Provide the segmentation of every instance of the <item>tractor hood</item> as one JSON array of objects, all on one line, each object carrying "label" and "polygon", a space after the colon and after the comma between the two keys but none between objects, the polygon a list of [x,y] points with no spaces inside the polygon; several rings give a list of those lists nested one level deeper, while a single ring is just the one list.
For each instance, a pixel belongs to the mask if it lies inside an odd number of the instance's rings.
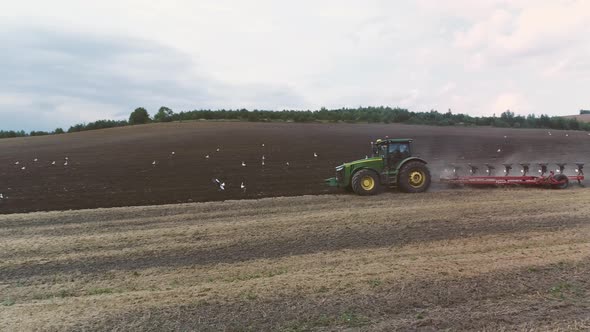
[{"label": "tractor hood", "polygon": [[337,170],[342,168],[346,168],[350,167],[355,168],[360,167],[358,166],[371,165],[377,163],[382,163],[383,159],[382,157],[378,156],[377,157],[373,157],[364,159],[360,159],[358,160],[345,163],[337,167],[336,166]]}]

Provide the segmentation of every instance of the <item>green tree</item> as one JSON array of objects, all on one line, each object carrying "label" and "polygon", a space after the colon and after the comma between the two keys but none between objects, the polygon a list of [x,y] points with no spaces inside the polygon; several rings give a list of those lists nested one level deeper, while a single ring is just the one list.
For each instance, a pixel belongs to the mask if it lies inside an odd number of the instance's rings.
[{"label": "green tree", "polygon": [[138,124],[144,124],[149,122],[150,118],[149,114],[145,108],[141,107],[134,109],[134,111],[130,114],[129,120],[129,124],[133,125]]},{"label": "green tree", "polygon": [[59,127],[55,129],[53,133],[54,134],[63,134],[64,132],[65,131],[61,128]]},{"label": "green tree", "polygon": [[154,116],[154,121],[159,122],[169,122],[173,120],[174,113],[170,108],[163,106],[162,106]]}]

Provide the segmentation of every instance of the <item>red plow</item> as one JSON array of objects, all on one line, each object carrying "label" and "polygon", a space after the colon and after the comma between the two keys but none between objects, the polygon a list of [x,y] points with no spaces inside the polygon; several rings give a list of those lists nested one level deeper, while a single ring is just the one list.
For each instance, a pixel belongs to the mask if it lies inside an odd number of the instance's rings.
[{"label": "red plow", "polygon": [[503,164],[504,170],[502,175],[496,175],[496,168],[490,164],[485,164],[485,175],[479,175],[481,169],[477,166],[472,164],[468,164],[469,175],[461,175],[462,167],[459,165],[452,165],[444,171],[450,175],[441,177],[441,182],[454,186],[510,186],[514,185],[529,186],[540,186],[557,189],[564,189],[568,187],[571,182],[576,182],[581,186],[584,179],[583,167],[584,163],[575,163],[576,167],[574,171],[577,174],[569,176],[565,174],[567,164],[563,163],[556,164],[558,168],[554,170],[549,170],[547,163],[538,163],[538,175],[529,175],[530,171],[530,163],[520,163],[520,175],[511,175],[512,169],[512,164]]}]

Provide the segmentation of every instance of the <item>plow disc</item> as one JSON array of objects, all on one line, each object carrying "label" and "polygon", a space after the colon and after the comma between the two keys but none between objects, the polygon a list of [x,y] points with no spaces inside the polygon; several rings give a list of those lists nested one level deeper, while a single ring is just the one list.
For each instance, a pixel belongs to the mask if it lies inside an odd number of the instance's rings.
[{"label": "plow disc", "polygon": [[583,163],[576,163],[575,175],[565,175],[566,167],[566,163],[558,163],[555,171],[548,169],[548,164],[544,163],[537,164],[539,175],[529,175],[530,171],[530,163],[520,163],[520,175],[510,175],[513,169],[512,164],[503,164],[504,170],[504,175],[496,175],[496,170],[494,166],[489,164],[485,164],[486,168],[485,175],[478,175],[479,167],[468,163],[469,175],[462,175],[462,169],[464,168],[459,165],[452,165],[445,170],[448,176],[441,176],[440,182],[454,186],[459,186],[463,185],[472,186],[509,186],[513,185],[530,186],[542,186],[557,189],[564,189],[574,182],[582,186],[582,181],[584,180]]}]

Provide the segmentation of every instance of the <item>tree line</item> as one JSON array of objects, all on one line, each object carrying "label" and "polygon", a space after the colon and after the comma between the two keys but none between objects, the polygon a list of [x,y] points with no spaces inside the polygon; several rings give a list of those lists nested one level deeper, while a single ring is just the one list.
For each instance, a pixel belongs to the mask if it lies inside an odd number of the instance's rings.
[{"label": "tree line", "polygon": [[[330,109],[322,108],[316,111],[289,110],[277,111],[240,109],[236,110],[203,110],[183,111],[176,113],[170,108],[163,106],[152,117],[146,109],[142,107],[136,108],[130,115],[128,120],[100,120],[92,122],[73,125],[67,131],[68,133],[159,122],[202,120],[226,120],[260,122],[282,121],[287,122],[305,122],[390,123],[419,124],[441,126],[486,126],[512,128],[539,128],[569,130],[583,130],[590,131],[590,123],[581,122],[573,118],[543,115],[538,116],[531,114],[526,116],[518,115],[508,110],[497,116],[487,116],[476,117],[464,114],[455,114],[450,110],[443,113],[436,110],[425,112],[413,112],[402,108],[380,107],[369,107]],[[24,131],[6,131],[0,130],[0,138],[49,135],[54,134],[62,134],[66,132],[61,128],[57,128],[53,131],[32,131],[28,133]],[[587,114],[584,109],[579,114]]]}]

